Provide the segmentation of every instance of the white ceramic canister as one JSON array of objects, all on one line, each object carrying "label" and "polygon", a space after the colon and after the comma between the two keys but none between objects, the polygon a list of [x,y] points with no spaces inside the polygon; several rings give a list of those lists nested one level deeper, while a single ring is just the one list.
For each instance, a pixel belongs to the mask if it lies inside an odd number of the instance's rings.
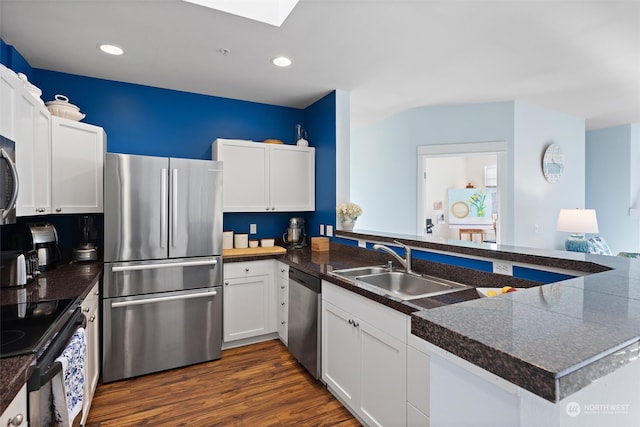
[{"label": "white ceramic canister", "polygon": [[248,234],[235,234],[234,237],[234,247],[238,249],[241,249],[248,248]]},{"label": "white ceramic canister", "polygon": [[223,234],[223,250],[230,249],[234,248],[234,232],[232,231],[224,231]]}]

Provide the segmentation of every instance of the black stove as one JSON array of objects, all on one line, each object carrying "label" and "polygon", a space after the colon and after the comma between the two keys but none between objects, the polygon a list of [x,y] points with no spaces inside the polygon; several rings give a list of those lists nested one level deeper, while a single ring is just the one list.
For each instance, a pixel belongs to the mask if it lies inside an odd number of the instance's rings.
[{"label": "black stove", "polygon": [[2,358],[34,353],[39,357],[78,310],[79,304],[76,298],[21,303],[0,306],[0,357]]}]

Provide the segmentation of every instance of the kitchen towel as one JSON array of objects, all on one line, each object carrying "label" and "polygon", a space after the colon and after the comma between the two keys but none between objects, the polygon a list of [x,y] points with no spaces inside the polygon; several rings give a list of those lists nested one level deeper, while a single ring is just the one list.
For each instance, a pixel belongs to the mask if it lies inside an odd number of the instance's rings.
[{"label": "kitchen towel", "polygon": [[58,426],[63,427],[68,427],[72,426],[73,421],[82,409],[84,396],[85,366],[87,347],[85,329],[79,328],[74,334],[66,348],[56,360],[62,364],[62,371],[52,378],[52,382],[53,402]]}]

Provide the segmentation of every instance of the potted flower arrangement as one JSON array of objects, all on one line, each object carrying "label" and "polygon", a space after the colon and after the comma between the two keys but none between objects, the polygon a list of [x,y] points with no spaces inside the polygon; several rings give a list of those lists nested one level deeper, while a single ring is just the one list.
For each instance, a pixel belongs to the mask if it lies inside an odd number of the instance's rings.
[{"label": "potted flower arrangement", "polygon": [[336,211],[339,216],[340,216],[342,225],[342,229],[346,231],[350,231],[354,229],[355,222],[362,213],[362,208],[358,205],[354,203],[351,202],[347,203],[342,203],[337,206]]}]

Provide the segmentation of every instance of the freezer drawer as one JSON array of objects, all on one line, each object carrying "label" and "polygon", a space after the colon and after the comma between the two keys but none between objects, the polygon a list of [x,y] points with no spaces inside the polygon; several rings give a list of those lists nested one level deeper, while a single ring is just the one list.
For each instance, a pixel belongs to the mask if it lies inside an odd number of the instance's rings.
[{"label": "freezer drawer", "polygon": [[104,326],[103,333],[103,381],[107,382],[217,359],[221,357],[222,327],[222,287],[215,287],[194,291],[184,291],[109,299],[103,299]]},{"label": "freezer drawer", "polygon": [[103,294],[105,298],[119,297],[203,288],[222,285],[222,256],[183,259],[167,259],[160,261],[142,261],[111,263],[105,263],[104,284],[104,290]]}]

